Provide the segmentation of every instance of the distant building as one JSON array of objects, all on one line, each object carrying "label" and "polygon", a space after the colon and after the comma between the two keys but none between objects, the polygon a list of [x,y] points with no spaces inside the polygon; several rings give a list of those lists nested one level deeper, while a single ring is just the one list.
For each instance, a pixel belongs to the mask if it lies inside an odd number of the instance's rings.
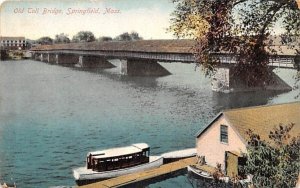
[{"label": "distant building", "polygon": [[1,49],[14,50],[22,50],[26,48],[26,42],[25,37],[10,37],[0,36],[0,45]]},{"label": "distant building", "polygon": [[247,141],[247,135],[246,131],[250,129],[255,133],[260,135],[261,140],[270,141],[269,134],[271,131],[281,123],[284,124],[296,123],[290,132],[290,136],[296,136],[300,134],[300,102],[294,102],[296,103],[278,104],[279,105],[261,106],[227,110],[220,113],[203,129],[198,132],[196,140],[197,155],[203,159],[203,157],[208,165],[215,167],[217,163],[221,164],[223,169],[227,175],[239,175],[238,166],[244,164],[245,160],[241,155],[242,153],[246,153]]}]

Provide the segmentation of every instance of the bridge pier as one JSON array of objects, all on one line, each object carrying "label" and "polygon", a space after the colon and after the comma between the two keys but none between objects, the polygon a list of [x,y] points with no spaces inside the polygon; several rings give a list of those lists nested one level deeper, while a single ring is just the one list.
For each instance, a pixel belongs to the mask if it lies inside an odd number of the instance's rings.
[{"label": "bridge pier", "polygon": [[42,52],[39,57],[39,61],[43,61],[44,54]]},{"label": "bridge pier", "polygon": [[50,63],[56,63],[57,65],[57,54],[49,53],[48,55],[47,62]]},{"label": "bridge pier", "polygon": [[88,68],[111,68],[115,67],[114,65],[107,61],[104,57],[96,56],[79,56],[79,59],[78,64],[76,64],[77,67]]},{"label": "bridge pier", "polygon": [[170,75],[171,73],[159,64],[155,60],[151,60],[147,59],[148,60],[134,59],[129,59],[125,60],[121,60],[121,74],[125,75],[134,76],[163,76]]},{"label": "bridge pier", "polygon": [[213,76],[211,81],[212,89],[213,91],[218,92],[222,92],[227,93],[233,90],[234,89],[230,87],[230,69],[225,67],[219,67],[221,68],[216,68],[216,70]]},{"label": "bridge pier", "polygon": [[36,56],[35,58],[36,53],[32,52],[31,55],[31,59],[34,60],[35,60]]},{"label": "bridge pier", "polygon": [[56,55],[55,59],[57,64],[68,65],[73,65],[78,63],[79,61],[79,57],[78,55],[70,54],[56,54]]},{"label": "bridge pier", "polygon": [[49,62],[48,58],[49,60],[49,53],[42,53],[41,56],[41,61],[44,62]]},{"label": "bridge pier", "polygon": [[34,55],[32,56],[34,60],[40,60],[40,54],[38,53],[34,53]]},{"label": "bridge pier", "polygon": [[226,66],[222,67],[216,68],[216,71],[212,78],[212,83],[211,81],[212,89],[212,90],[216,92],[229,93],[233,92],[252,91],[260,90],[281,91],[291,91],[292,89],[293,88],[286,83],[279,77],[273,72],[272,73],[270,82],[268,85],[264,84],[260,84],[263,86],[251,87],[247,86],[246,84],[241,82],[241,79],[236,76],[233,75],[233,68],[232,68],[228,66]]}]

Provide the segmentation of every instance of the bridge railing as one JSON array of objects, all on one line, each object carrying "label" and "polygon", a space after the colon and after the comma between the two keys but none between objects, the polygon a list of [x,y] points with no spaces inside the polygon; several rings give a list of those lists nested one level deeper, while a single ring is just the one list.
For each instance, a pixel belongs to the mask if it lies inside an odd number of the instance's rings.
[{"label": "bridge railing", "polygon": [[195,62],[194,56],[193,54],[181,53],[171,53],[141,52],[137,52],[117,51],[99,51],[69,50],[54,50],[52,51],[36,51],[34,52],[41,53],[47,53],[64,54],[62,53],[69,54],[83,55],[96,56],[101,56],[109,58],[115,58],[128,59],[132,58],[137,59],[145,59],[161,61],[172,62],[184,62],[188,63]]},{"label": "bridge railing", "polygon": [[[136,59],[153,60],[169,62],[179,62],[190,63],[195,62],[195,56],[191,53],[172,53],[150,52],[127,51],[101,51],[81,50],[53,50],[49,51],[34,51],[40,53],[47,53],[64,54],[62,53],[71,54],[81,55],[96,56],[102,56],[108,58],[112,58],[129,59],[133,58]],[[273,67],[288,68],[297,68],[298,64],[295,64],[295,56],[271,56],[269,59],[269,66]],[[232,54],[211,54],[220,60],[222,64],[234,64],[238,61],[236,60],[237,56]]]},{"label": "bridge railing", "polygon": [[[296,68],[295,57],[293,56],[270,56],[269,59],[269,66],[273,67],[284,68]],[[222,64],[234,64],[237,62],[236,57],[236,55],[220,54],[214,54],[215,57],[219,59]]]}]

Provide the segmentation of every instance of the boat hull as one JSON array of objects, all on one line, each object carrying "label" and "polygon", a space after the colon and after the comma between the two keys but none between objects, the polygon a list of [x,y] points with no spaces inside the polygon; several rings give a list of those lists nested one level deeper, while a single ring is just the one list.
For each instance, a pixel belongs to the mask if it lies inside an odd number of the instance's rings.
[{"label": "boat hull", "polygon": [[161,166],[163,163],[163,158],[160,156],[150,156],[150,160],[149,163],[147,163],[128,168],[121,169],[108,171],[100,172],[93,171],[90,169],[85,168],[87,167],[76,168],[78,169],[73,169],[73,175],[77,183],[78,184],[82,184],[82,182],[92,181],[104,179],[107,179],[119,176],[143,171]]},{"label": "boat hull", "polygon": [[189,165],[188,167],[187,165],[187,169],[190,173],[191,172],[200,177],[207,179],[213,179],[213,176],[212,176],[208,173],[198,169]]}]

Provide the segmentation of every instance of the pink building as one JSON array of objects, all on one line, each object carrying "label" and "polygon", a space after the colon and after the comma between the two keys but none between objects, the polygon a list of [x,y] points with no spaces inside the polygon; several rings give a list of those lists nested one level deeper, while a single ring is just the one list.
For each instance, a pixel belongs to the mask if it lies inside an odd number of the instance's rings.
[{"label": "pink building", "polygon": [[272,131],[274,127],[278,126],[280,123],[284,125],[292,123],[296,123],[291,131],[291,136],[295,136],[300,134],[300,102],[296,102],[294,103],[281,104],[275,105],[261,106],[245,108],[226,110],[220,113],[203,129],[198,132],[196,140],[197,156],[204,156],[206,163],[211,166],[215,167],[217,163],[221,164],[223,169],[229,176],[238,174],[238,165],[244,163],[245,161],[241,156],[242,153],[246,153],[247,139],[247,135],[246,131],[250,129],[255,133],[259,134],[261,139],[268,141],[270,131]]}]

